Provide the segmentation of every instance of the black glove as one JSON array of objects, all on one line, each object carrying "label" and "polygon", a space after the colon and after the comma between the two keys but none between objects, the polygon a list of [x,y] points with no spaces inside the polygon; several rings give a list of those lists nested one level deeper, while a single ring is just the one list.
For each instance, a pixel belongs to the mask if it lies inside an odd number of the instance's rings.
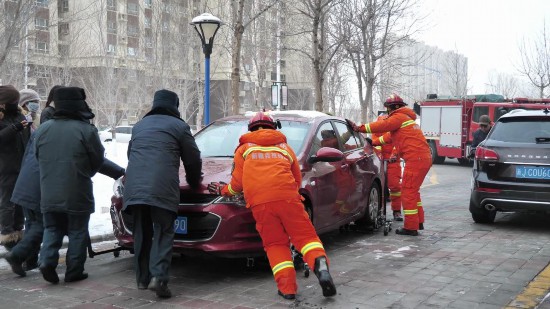
[{"label": "black glove", "polygon": [[365,137],[365,138],[370,145],[372,146],[372,142],[373,143],[371,138],[369,137]]},{"label": "black glove", "polygon": [[24,129],[24,125],[21,123],[16,123],[12,125],[13,129],[16,131],[22,131]]},{"label": "black glove", "polygon": [[208,189],[211,194],[221,195],[221,191],[222,189],[226,184],[227,183],[221,182],[211,182],[207,187]]}]

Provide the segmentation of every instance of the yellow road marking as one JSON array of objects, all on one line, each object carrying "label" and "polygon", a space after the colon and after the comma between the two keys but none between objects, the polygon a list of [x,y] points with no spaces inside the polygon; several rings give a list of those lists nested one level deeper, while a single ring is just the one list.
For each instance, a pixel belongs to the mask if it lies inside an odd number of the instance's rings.
[{"label": "yellow road marking", "polygon": [[519,295],[507,305],[506,309],[519,308],[536,308],[550,291],[550,263],[546,268],[539,273],[524,289]]}]

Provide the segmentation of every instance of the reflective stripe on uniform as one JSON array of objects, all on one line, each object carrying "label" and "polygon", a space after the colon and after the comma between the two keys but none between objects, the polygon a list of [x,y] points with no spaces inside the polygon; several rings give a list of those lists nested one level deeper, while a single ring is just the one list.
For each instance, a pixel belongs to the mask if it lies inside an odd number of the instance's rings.
[{"label": "reflective stripe on uniform", "polygon": [[404,215],[414,215],[418,214],[418,209],[413,209],[415,210],[404,210]]},{"label": "reflective stripe on uniform", "polygon": [[417,202],[417,207],[423,207],[422,204],[422,202]]},{"label": "reflective stripe on uniform", "polygon": [[383,137],[382,135],[379,139],[379,141],[381,145],[385,145],[386,144],[383,138]]},{"label": "reflective stripe on uniform", "polygon": [[319,248],[324,250],[324,249],[323,245],[319,242],[310,242],[302,247],[301,252],[304,257],[307,253],[307,252],[311,251],[311,250]]},{"label": "reflective stripe on uniform", "polygon": [[254,151],[269,152],[278,152],[282,154],[287,157],[290,161],[292,164],[293,160],[290,154],[285,150],[278,147],[273,147],[275,146],[268,147],[255,146],[248,148],[243,154],[243,158],[246,159],[246,158],[250,153]]},{"label": "reflective stripe on uniform", "polygon": [[232,189],[232,187],[230,183],[228,186],[228,190],[232,195],[236,195],[239,193],[235,191]]},{"label": "reflective stripe on uniform", "polygon": [[390,192],[390,196],[401,196],[401,192]]},{"label": "reflective stripe on uniform", "polygon": [[409,120],[404,122],[403,122],[401,126],[401,128],[407,127],[407,126],[415,124],[415,121],[413,120]]},{"label": "reflective stripe on uniform", "polygon": [[[382,151],[382,147],[380,146],[375,146],[374,148],[380,151],[381,149]],[[382,141],[382,138],[380,138],[380,141]]]},{"label": "reflective stripe on uniform", "polygon": [[294,268],[294,263],[291,261],[284,261],[274,266],[272,269],[273,274],[275,275],[275,274],[283,269],[288,268]]},{"label": "reflective stripe on uniform", "polygon": [[370,125],[368,124],[363,125],[365,126],[365,129],[366,133],[372,133],[370,127]]}]

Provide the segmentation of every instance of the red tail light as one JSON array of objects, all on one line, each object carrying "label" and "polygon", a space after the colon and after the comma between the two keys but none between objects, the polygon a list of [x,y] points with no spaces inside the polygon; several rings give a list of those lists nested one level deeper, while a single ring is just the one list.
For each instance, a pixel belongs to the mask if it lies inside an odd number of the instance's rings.
[{"label": "red tail light", "polygon": [[498,154],[494,151],[490,149],[478,146],[475,153],[475,157],[477,160],[488,161],[496,161],[499,159]]},{"label": "red tail light", "polygon": [[501,191],[501,189],[497,189],[489,188],[478,187],[477,190],[477,191],[481,192],[494,193],[500,193]]}]

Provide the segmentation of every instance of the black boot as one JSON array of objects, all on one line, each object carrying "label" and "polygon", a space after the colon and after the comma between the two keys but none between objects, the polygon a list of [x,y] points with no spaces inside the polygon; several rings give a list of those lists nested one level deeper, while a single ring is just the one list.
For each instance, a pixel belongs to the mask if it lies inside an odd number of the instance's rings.
[{"label": "black boot", "polygon": [[423,223],[419,223],[419,230],[424,230],[424,226]]},{"label": "black boot", "polygon": [[400,211],[393,211],[393,215],[394,221],[403,221],[403,218]]},{"label": "black boot", "polygon": [[9,264],[13,272],[21,277],[25,277],[26,275],[26,273],[22,266],[22,263],[18,261],[17,260],[10,252],[8,252],[5,257],[6,260]]},{"label": "black boot", "polygon": [[170,290],[167,285],[167,281],[160,281],[157,277],[153,277],[148,287],[150,291],[151,290],[156,292],[157,297],[162,298],[170,298],[172,295]]},{"label": "black boot", "polygon": [[295,299],[295,294],[283,294],[279,289],[278,291],[278,295],[282,296],[284,299],[291,300]]},{"label": "black boot", "polygon": [[23,263],[23,267],[25,271],[29,271],[38,268],[38,257],[37,255],[30,258],[26,258],[28,259]]},{"label": "black boot", "polygon": [[42,274],[44,279],[49,282],[53,284],[57,284],[59,282],[59,278],[57,273],[55,269],[55,267],[48,266],[42,267],[42,266],[39,268]]},{"label": "black boot", "polygon": [[417,236],[418,236],[418,231],[416,230],[409,230],[404,228],[398,229],[400,228],[396,229],[396,234],[400,235]]},{"label": "black boot", "polygon": [[66,275],[64,281],[67,282],[74,282],[83,280],[88,278],[88,274],[85,272],[83,272],[77,275],[71,276],[68,277]]},{"label": "black boot", "polygon": [[316,276],[317,276],[319,280],[319,284],[322,286],[323,296],[328,297],[336,295],[336,288],[334,284],[327,265],[326,257],[320,256],[315,259],[315,263],[314,272]]}]

